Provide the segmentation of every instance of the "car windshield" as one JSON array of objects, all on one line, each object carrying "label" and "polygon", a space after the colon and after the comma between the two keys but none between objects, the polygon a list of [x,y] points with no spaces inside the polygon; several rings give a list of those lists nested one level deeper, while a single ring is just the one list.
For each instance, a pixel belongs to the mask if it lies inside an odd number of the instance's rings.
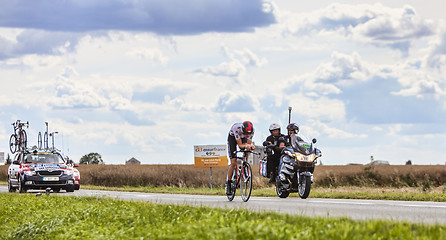
[{"label": "car windshield", "polygon": [[64,163],[63,159],[57,154],[29,154],[31,155],[27,155],[25,159],[25,163],[57,163],[61,164]]}]

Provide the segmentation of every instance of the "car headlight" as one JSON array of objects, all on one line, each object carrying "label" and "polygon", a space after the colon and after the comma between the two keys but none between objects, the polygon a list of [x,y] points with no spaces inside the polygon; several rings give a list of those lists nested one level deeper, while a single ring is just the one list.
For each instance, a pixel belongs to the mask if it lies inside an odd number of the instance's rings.
[{"label": "car headlight", "polygon": [[71,170],[64,170],[64,174],[69,175],[73,175],[73,171]]},{"label": "car headlight", "polygon": [[36,172],[34,171],[24,171],[24,174],[27,176],[32,176],[36,175]]},{"label": "car headlight", "polygon": [[73,171],[73,175],[76,177],[80,177],[80,173],[77,171]]}]

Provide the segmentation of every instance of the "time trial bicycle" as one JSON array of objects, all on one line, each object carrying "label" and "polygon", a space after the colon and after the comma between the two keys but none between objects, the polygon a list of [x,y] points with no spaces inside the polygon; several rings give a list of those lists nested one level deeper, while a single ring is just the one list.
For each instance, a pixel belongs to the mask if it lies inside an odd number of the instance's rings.
[{"label": "time trial bicycle", "polygon": [[29,126],[29,122],[27,121],[26,123],[22,123],[21,120],[18,120],[14,123],[12,123],[14,129],[14,133],[10,136],[10,140],[9,144],[11,153],[13,154],[17,152],[18,151],[25,151],[27,147],[27,135],[25,129],[24,131],[24,127],[28,128]]},{"label": "time trial bicycle", "polygon": [[243,201],[246,202],[248,201],[251,195],[252,189],[252,170],[250,165],[247,160],[247,153],[258,154],[258,155],[261,153],[257,153],[250,150],[238,150],[240,151],[235,151],[237,160],[241,160],[241,164],[237,166],[234,170],[232,177],[231,194],[227,195],[229,202],[233,200],[235,196],[237,188],[240,188],[241,196]]}]

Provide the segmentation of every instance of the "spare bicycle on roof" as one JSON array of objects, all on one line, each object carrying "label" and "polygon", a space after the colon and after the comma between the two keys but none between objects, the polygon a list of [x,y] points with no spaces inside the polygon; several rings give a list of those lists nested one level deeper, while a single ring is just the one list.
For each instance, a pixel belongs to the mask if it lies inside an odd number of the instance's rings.
[{"label": "spare bicycle on roof", "polygon": [[[56,150],[55,146],[55,142],[54,138],[55,134],[58,134],[58,132],[49,132],[48,122],[45,122],[46,128],[46,129],[43,135],[43,140],[42,138],[42,134],[43,133],[39,132],[38,137],[38,149],[41,150],[51,151]],[[52,146],[50,149],[49,144],[49,137],[53,138],[52,139]]]},{"label": "spare bicycle on roof", "polygon": [[10,136],[10,140],[9,145],[11,153],[16,153],[17,151],[21,152],[26,150],[27,146],[27,136],[26,132],[24,128],[28,128],[29,127],[29,123],[28,121],[25,123],[20,120],[18,120],[14,123],[12,123],[14,129],[14,133]]}]

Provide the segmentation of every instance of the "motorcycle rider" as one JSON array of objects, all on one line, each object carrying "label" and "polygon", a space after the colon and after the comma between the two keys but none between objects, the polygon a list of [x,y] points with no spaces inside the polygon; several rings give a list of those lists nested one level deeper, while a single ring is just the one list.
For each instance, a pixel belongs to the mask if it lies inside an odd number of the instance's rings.
[{"label": "motorcycle rider", "polygon": [[268,147],[273,150],[271,151],[267,151],[267,167],[268,177],[271,176],[271,177],[268,183],[275,183],[277,175],[278,168],[282,149],[285,148],[285,138],[284,140],[285,135],[281,134],[281,130],[280,125],[276,123],[272,123],[269,127],[269,132],[270,130],[271,135],[266,138],[266,140],[268,143],[267,149]]},{"label": "motorcycle rider", "polygon": [[[228,151],[228,156],[230,157],[231,163],[228,169],[227,179],[226,184],[226,194],[229,195],[232,193],[231,185],[233,184],[231,179],[234,171],[237,165],[237,160],[235,151],[237,150],[237,145],[240,149],[253,150],[256,148],[252,143],[252,139],[254,134],[254,129],[253,124],[249,121],[245,121],[242,123],[234,123],[229,132],[227,141]],[[248,154],[245,156],[248,157]]]}]

